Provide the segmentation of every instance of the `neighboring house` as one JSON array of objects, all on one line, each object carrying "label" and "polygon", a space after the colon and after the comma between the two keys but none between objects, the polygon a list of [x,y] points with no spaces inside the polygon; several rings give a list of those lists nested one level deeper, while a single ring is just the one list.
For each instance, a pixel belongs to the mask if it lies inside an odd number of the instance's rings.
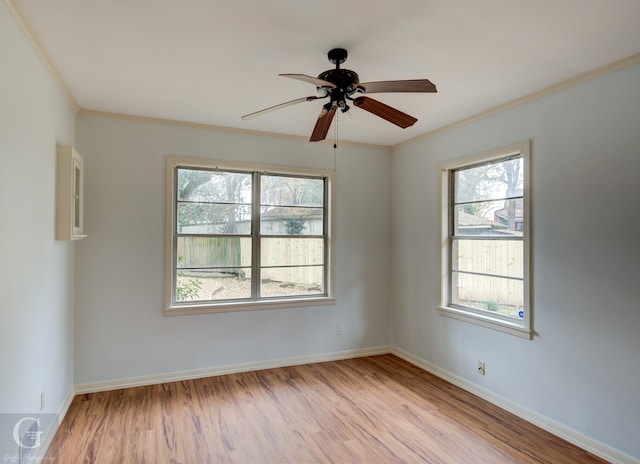
[{"label": "neighboring house", "polygon": [[[522,231],[523,223],[523,206],[522,199],[515,199],[515,209],[514,213],[513,224],[509,229],[516,231]],[[494,212],[494,222],[509,228],[509,209],[505,207],[501,209]]]},{"label": "neighboring house", "polygon": [[460,231],[465,235],[484,235],[492,233],[495,226],[494,222],[488,219],[464,212],[457,212],[457,221]]}]

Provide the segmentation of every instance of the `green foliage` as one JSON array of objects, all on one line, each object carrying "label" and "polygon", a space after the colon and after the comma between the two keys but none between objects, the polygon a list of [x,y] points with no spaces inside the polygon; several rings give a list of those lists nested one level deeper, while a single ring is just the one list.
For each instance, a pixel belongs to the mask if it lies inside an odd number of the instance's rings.
[{"label": "green foliage", "polygon": [[242,281],[246,280],[246,273],[244,270],[240,269],[236,269],[229,273],[236,276],[238,280],[242,280]]},{"label": "green foliage", "polygon": [[202,282],[197,279],[190,279],[187,281],[178,283],[176,288],[178,301],[193,300],[198,298],[200,290],[202,286]]},{"label": "green foliage", "polygon": [[[197,298],[200,290],[202,286],[202,282],[197,279],[190,279],[187,281],[177,282],[176,289],[176,296],[178,301],[193,300]],[[184,256],[178,256],[177,260],[179,265],[184,264]],[[184,271],[178,271],[177,274],[179,276],[183,276],[185,275]]]},{"label": "green foliage", "polygon": [[494,312],[497,312],[499,307],[499,304],[493,301],[487,301],[483,302],[483,306],[484,305],[486,310]]},{"label": "green foliage", "polygon": [[462,211],[465,213],[476,216],[480,217],[484,216],[483,215],[482,209],[479,204],[475,203],[468,203],[463,205],[462,206]]},{"label": "green foliage", "polygon": [[290,235],[299,235],[305,227],[305,218],[291,218],[284,221],[284,225],[286,230],[286,233]]}]

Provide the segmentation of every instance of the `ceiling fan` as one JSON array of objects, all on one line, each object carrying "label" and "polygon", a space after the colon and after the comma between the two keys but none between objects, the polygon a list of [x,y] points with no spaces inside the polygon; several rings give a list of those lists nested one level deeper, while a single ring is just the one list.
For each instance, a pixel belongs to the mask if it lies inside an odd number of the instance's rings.
[{"label": "ceiling fan", "polygon": [[347,112],[350,108],[346,101],[352,102],[356,106],[384,119],[402,128],[411,127],[417,119],[392,107],[361,94],[396,92],[418,92],[433,93],[437,92],[436,86],[427,79],[384,81],[360,83],[358,74],[351,70],[339,68],[341,64],[347,60],[347,50],[340,48],[336,48],[328,51],[328,60],[337,67],[323,72],[317,78],[302,74],[278,74],[282,76],[314,84],[317,88],[317,95],[304,97],[293,100],[270,107],[242,116],[243,120],[250,119],[272,111],[300,103],[319,99],[330,98],[323,106],[310,138],[312,142],[325,139],[335,114],[338,109],[343,113]]}]

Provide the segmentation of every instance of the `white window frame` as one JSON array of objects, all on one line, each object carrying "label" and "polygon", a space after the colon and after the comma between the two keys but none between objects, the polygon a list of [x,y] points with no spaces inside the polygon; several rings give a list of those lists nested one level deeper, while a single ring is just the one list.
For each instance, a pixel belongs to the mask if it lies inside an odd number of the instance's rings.
[{"label": "white window frame", "polygon": [[[335,261],[334,232],[334,199],[335,171],[318,169],[265,165],[182,157],[168,156],[166,164],[166,228],[165,279],[165,305],[164,314],[169,316],[265,309],[317,306],[335,304],[334,289],[334,265]],[[274,174],[324,177],[327,183],[326,212],[326,271],[325,294],[316,296],[305,296],[233,301],[229,300],[218,302],[211,301],[203,302],[176,302],[174,298],[176,275],[175,239],[176,235],[176,173],[178,168],[199,168]]]},{"label": "white window frame", "polygon": [[[530,245],[531,240],[530,189],[530,139],[510,145],[464,157],[440,164],[441,180],[441,300],[438,310],[440,315],[486,327],[528,339],[532,338],[531,276]],[[452,230],[451,209],[452,194],[451,181],[451,171],[480,163],[500,160],[518,154],[522,155],[523,163],[523,251],[524,317],[520,319],[498,317],[487,311],[476,311],[451,304],[451,297],[452,272],[451,267]]]}]

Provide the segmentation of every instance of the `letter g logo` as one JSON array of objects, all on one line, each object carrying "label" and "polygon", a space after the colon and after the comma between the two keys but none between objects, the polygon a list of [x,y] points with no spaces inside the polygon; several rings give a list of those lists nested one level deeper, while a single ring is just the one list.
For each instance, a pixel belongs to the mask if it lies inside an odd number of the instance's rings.
[{"label": "letter g logo", "polygon": [[[15,443],[20,447],[26,449],[34,449],[40,447],[40,438],[43,432],[39,430],[40,426],[40,419],[32,417],[24,417],[16,423],[13,429],[13,438]],[[24,435],[20,438],[20,430],[23,423],[28,421],[32,421],[30,425],[28,423],[28,429]],[[35,431],[32,430],[34,422],[36,425]]]}]

